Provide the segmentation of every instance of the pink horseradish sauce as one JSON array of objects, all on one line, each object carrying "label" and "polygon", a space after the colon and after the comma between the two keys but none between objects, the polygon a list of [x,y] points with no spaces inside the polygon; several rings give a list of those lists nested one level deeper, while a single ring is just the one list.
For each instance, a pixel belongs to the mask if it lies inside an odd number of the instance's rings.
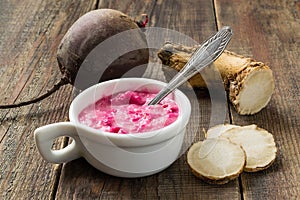
[{"label": "pink horseradish sauce", "polygon": [[108,132],[124,134],[131,133],[139,133],[151,131],[167,126],[172,123],[177,119],[179,111],[177,103],[171,98],[167,97],[162,100],[160,104],[156,105],[148,106],[148,103],[153,99],[156,94],[147,92],[131,91],[127,91],[104,97],[100,99],[80,112],[79,116],[79,122],[93,128],[102,130]]}]

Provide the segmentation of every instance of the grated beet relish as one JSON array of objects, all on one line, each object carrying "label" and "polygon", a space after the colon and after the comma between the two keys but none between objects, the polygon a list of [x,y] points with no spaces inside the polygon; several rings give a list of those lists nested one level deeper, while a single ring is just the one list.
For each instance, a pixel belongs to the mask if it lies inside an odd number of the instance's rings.
[{"label": "grated beet relish", "polygon": [[79,122],[90,127],[108,132],[121,134],[134,133],[139,133],[151,131],[167,126],[175,121],[178,117],[179,110],[178,106],[174,100],[167,97],[162,100],[160,104],[150,106],[146,105],[153,99],[156,94],[147,92],[132,91],[128,91],[104,97],[95,102],[94,104],[90,105],[80,112],[79,117]]}]

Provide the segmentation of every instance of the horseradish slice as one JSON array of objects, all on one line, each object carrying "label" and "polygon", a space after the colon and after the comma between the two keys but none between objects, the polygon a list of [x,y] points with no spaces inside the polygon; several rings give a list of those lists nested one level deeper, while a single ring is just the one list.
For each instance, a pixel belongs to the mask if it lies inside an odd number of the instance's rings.
[{"label": "horseradish slice", "polygon": [[254,172],[262,170],[267,168],[275,161],[276,155],[277,150],[273,135],[267,131],[261,128],[259,128],[255,125],[245,126],[237,127],[230,129],[222,133],[220,137],[229,139],[232,142],[238,144],[242,146],[246,153],[246,165],[244,171],[250,172]]},{"label": "horseradish slice", "polygon": [[227,139],[221,138],[210,138],[203,141],[198,142],[193,144],[190,148],[187,155],[187,161],[189,166],[191,170],[194,175],[209,183],[214,184],[224,184],[238,177],[243,170],[246,163],[245,162],[246,158],[244,150],[238,145],[233,143]]},{"label": "horseradish slice", "polygon": [[224,132],[232,128],[238,127],[240,126],[229,124],[220,124],[215,126],[214,126],[208,129],[208,131],[206,133],[206,138],[214,138],[218,137]]}]

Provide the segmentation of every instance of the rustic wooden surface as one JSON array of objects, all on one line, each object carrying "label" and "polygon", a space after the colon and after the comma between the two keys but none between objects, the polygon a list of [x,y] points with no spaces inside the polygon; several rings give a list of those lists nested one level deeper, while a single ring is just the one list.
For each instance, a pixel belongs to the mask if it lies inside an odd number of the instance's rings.
[{"label": "rustic wooden surface", "polygon": [[[114,8],[133,16],[146,12],[150,18],[149,26],[166,28],[178,31],[191,37],[200,43],[223,25],[231,25],[235,34],[227,49],[266,62],[273,70],[276,82],[276,89],[269,105],[255,116],[239,116],[229,104],[225,122],[242,125],[254,123],[274,134],[279,153],[275,162],[269,169],[256,173],[244,173],[237,179],[225,185],[219,186],[209,185],[194,177],[187,167],[185,155],[181,156],[174,164],[162,172],[152,176],[142,178],[128,179],[113,177],[100,172],[88,164],[83,158],[61,165],[56,165],[45,162],[39,154],[33,140],[33,131],[38,127],[51,123],[67,120],[69,106],[73,98],[72,86],[65,86],[48,98],[38,103],[24,107],[0,111],[0,199],[165,199],[300,199],[300,122],[299,73],[300,21],[300,2],[284,0],[266,1],[255,0],[251,1],[243,0],[236,1],[220,0],[209,1],[205,0],[147,0],[143,1],[135,0],[102,1],[92,0],[87,1],[13,0],[1,0],[0,5],[0,88],[1,104],[25,100],[38,95],[50,88],[61,77],[56,60],[56,49],[63,36],[75,20],[88,11],[98,8]],[[188,130],[197,133],[195,140],[203,139],[202,128],[207,128],[210,122],[210,99],[207,91],[197,91],[198,102],[192,102],[194,107],[199,106],[199,113],[193,113],[193,119],[189,125]],[[164,80],[159,65],[150,65],[145,76]],[[56,145],[61,146],[66,143],[66,138],[60,138]]]}]

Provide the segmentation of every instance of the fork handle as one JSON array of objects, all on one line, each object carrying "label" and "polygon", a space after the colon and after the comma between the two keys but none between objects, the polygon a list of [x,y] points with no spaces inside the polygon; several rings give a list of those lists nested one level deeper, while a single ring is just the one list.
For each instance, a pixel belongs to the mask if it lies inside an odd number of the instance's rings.
[{"label": "fork handle", "polygon": [[204,68],[212,63],[222,54],[229,42],[232,36],[232,30],[229,26],[225,26],[219,31],[214,35],[207,40],[194,52],[192,56],[186,64],[172,79],[149,103],[148,105],[153,105],[157,104],[165,97],[170,93],[176,88],[178,87]]}]

